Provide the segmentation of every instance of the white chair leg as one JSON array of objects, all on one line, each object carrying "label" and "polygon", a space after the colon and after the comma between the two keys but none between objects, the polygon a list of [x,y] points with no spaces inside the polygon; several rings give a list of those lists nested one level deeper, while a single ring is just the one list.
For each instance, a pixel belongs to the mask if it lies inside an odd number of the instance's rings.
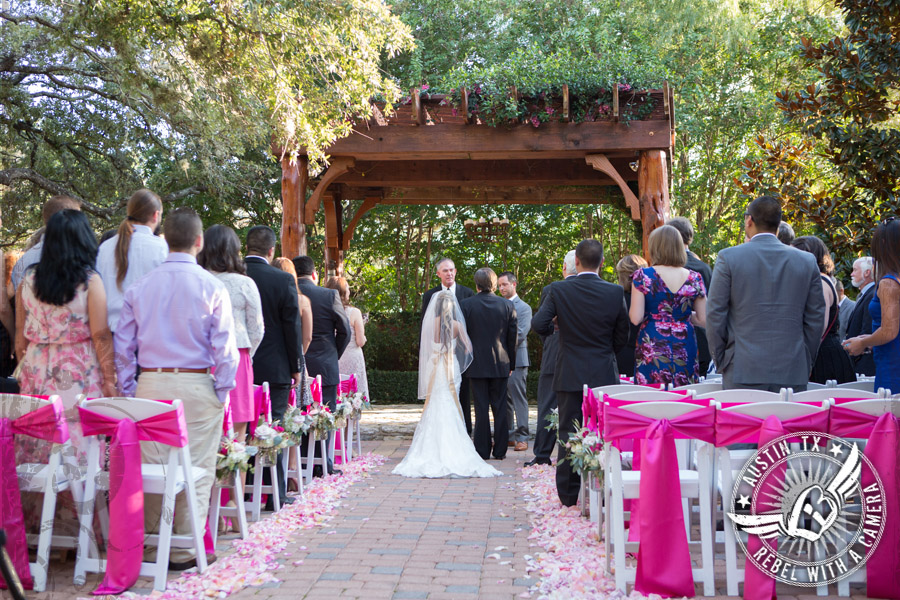
[{"label": "white chair leg", "polygon": [[78,517],[79,523],[79,529],[77,549],[73,580],[75,586],[81,586],[85,584],[88,563],[96,554],[99,560],[98,546],[93,538],[93,523],[96,494],[96,480],[99,470],[99,443],[96,437],[91,437],[88,442],[88,450],[87,455],[88,465],[85,477],[82,498]]},{"label": "white chair leg", "polygon": [[[211,489],[210,506],[208,516],[209,529],[213,547],[217,545],[218,529],[218,525],[221,503],[221,492],[222,488],[218,485],[218,481],[215,481]],[[235,478],[239,478],[239,474],[235,474]]]},{"label": "white chair leg", "polygon": [[248,528],[246,514],[246,510],[244,504],[244,492],[243,485],[241,481],[240,473],[236,473],[235,481],[235,485],[233,489],[233,495],[235,500],[236,508],[234,511],[236,513],[235,517],[238,521],[239,530],[239,534],[242,539],[246,539],[248,535]]},{"label": "white chair leg", "polygon": [[[170,555],[175,503],[175,477],[167,477],[162,502],[159,525],[159,542],[157,548],[157,555],[154,567],[154,590],[164,591],[166,587],[169,557]],[[177,469],[177,463],[170,459],[167,469]]]},{"label": "white chair leg", "polygon": [[279,488],[278,482],[277,463],[280,458],[276,457],[271,466],[267,467],[269,469],[271,485],[269,487],[269,492],[272,496],[274,512],[278,512],[281,507]]},{"label": "white chair leg", "polygon": [[[699,491],[702,569],[703,594],[709,596],[715,596],[714,571],[714,531],[711,518],[712,512],[711,496],[708,488],[701,483]],[[700,482],[706,482],[710,486],[712,476],[710,456],[713,452],[712,448],[701,448],[698,452],[698,478]]]},{"label": "white chair leg", "polygon": [[[327,455],[328,444],[327,439],[319,440],[321,456],[320,462],[322,470],[323,476],[328,475],[328,453]],[[333,452],[332,455],[333,458]]]},{"label": "white chair leg", "polygon": [[52,536],[56,504],[56,492],[58,488],[57,475],[59,470],[60,456],[59,451],[54,451],[51,455],[48,467],[48,476],[44,487],[41,517],[41,524],[37,552],[36,563],[30,563],[30,571],[33,578],[33,591],[38,592],[45,591],[49,567],[49,553]]},{"label": "white chair leg", "polygon": [[357,447],[356,455],[362,455],[360,425],[361,418],[357,418],[355,421],[355,431]]},{"label": "white chair leg", "polygon": [[742,579],[737,564],[737,542],[732,524],[728,522],[726,513],[731,510],[733,503],[733,484],[731,470],[731,463],[727,448],[722,448],[719,453],[719,469],[721,474],[722,492],[724,543],[726,566],[727,596],[738,596],[739,583]]},{"label": "white chair leg", "polygon": [[248,508],[250,513],[250,521],[253,522],[259,521],[261,508],[263,469],[260,465],[261,461],[257,455],[256,465],[254,469],[254,475],[252,487],[251,502]]},{"label": "white chair leg", "polygon": [[353,449],[353,421],[349,419],[346,426],[342,431],[342,443],[344,458],[345,462],[349,463],[352,459]]},{"label": "white chair leg", "polygon": [[[203,573],[207,567],[205,547],[203,539],[204,524],[200,515],[197,510],[197,495],[191,470],[188,469],[189,459],[189,449],[187,447],[180,449],[183,455],[181,463],[181,467],[185,481],[185,485],[186,503],[188,507],[191,525],[198,572]],[[186,455],[187,460],[183,459]]]},{"label": "white chair leg", "polygon": [[316,439],[314,433],[309,433],[308,438],[306,463],[305,464],[305,475],[304,475],[306,484],[309,485],[312,481],[313,470],[315,459],[314,455],[315,453],[315,445]]}]

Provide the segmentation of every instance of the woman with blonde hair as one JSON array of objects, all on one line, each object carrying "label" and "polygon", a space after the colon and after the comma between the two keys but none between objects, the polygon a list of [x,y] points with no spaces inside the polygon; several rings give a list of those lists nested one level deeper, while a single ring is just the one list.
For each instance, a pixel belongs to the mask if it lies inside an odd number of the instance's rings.
[{"label": "woman with blonde hair", "polygon": [[706,315],[706,291],[700,273],[684,268],[688,256],[679,230],[664,224],[649,235],[648,244],[651,266],[634,271],[631,304],[629,313],[632,324],[640,325],[636,349],[636,382],[643,385],[648,383],[683,385],[698,381],[697,346],[694,325],[705,327]]},{"label": "woman with blonde hair", "polygon": [[302,351],[305,354],[312,340],[312,311],[310,301],[300,291],[296,283],[297,279],[297,275],[295,267],[292,261],[284,257],[274,258],[272,265],[290,274],[294,277],[295,285],[297,289],[301,322]]},{"label": "woman with blonde hair", "polygon": [[328,280],[325,287],[337,290],[350,323],[350,340],[339,360],[340,373],[348,375],[356,375],[358,390],[368,397],[369,393],[368,389],[366,367],[362,348],[366,342],[363,317],[359,309],[350,305],[350,296],[348,283],[344,277],[333,277]]},{"label": "woman with blonde hair", "polygon": [[109,327],[113,333],[117,327],[125,292],[130,285],[164,262],[168,255],[168,246],[163,239],[154,234],[162,219],[162,203],[159,197],[149,189],[140,189],[132,194],[127,203],[126,216],[119,225],[116,235],[101,243],[97,254],[96,269],[103,281],[107,299],[107,312]]},{"label": "woman with blonde hair", "polygon": [[[632,279],[634,272],[649,265],[644,258],[636,254],[630,254],[623,257],[615,266],[619,284],[624,288],[626,307],[630,309],[631,301]],[[640,327],[632,323],[629,327],[629,335],[627,345],[618,351],[616,357],[619,374],[634,378],[635,370],[635,352],[638,334]]]}]

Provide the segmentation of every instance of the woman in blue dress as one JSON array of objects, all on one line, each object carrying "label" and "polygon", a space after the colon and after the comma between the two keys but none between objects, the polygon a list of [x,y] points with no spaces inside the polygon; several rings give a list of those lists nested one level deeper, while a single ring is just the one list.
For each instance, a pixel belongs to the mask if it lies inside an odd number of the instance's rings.
[{"label": "woman in blue dress", "polygon": [[665,225],[654,230],[648,238],[648,247],[652,266],[634,272],[629,315],[632,323],[640,326],[635,353],[636,366],[635,379],[638,384],[672,384],[680,386],[698,381],[697,348],[694,326],[706,326],[706,291],[700,273],[683,268],[687,258],[681,235],[674,227]]},{"label": "woman in blue dress", "polygon": [[871,246],[871,251],[875,266],[877,281],[876,293],[869,306],[873,332],[867,335],[862,335],[846,340],[844,344],[849,353],[854,356],[862,353],[871,346],[876,367],[875,388],[886,388],[894,394],[900,393],[900,219],[890,217],[880,224],[875,230]]}]

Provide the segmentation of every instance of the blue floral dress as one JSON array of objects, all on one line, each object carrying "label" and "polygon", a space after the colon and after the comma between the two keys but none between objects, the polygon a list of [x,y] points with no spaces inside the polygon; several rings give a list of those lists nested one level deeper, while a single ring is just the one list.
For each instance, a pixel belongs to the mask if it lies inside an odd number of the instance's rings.
[{"label": "blue floral dress", "polygon": [[691,270],[686,281],[676,293],[671,292],[653,267],[647,267],[635,272],[633,276],[633,286],[645,296],[644,318],[640,326],[635,354],[636,366],[635,378],[638,384],[657,383],[672,383],[678,386],[696,382],[698,378],[697,353],[697,343],[693,325],[689,322],[696,298],[706,297],[706,290],[700,274]]}]

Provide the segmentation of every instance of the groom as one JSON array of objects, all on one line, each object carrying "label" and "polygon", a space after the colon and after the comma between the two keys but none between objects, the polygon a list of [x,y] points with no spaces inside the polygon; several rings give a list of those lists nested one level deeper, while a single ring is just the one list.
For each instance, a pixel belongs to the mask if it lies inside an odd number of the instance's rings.
[{"label": "groom", "polygon": [[[478,293],[459,304],[466,322],[466,328],[473,347],[473,361],[465,373],[469,380],[475,404],[474,446],[481,458],[486,460],[493,452],[494,458],[501,460],[505,458],[509,439],[507,405],[507,385],[509,377],[516,363],[517,319],[516,311],[512,302],[495,294],[498,276],[489,268],[480,268],[474,277]],[[490,423],[488,413],[489,409],[493,416],[494,425],[493,444],[492,449]]]}]

